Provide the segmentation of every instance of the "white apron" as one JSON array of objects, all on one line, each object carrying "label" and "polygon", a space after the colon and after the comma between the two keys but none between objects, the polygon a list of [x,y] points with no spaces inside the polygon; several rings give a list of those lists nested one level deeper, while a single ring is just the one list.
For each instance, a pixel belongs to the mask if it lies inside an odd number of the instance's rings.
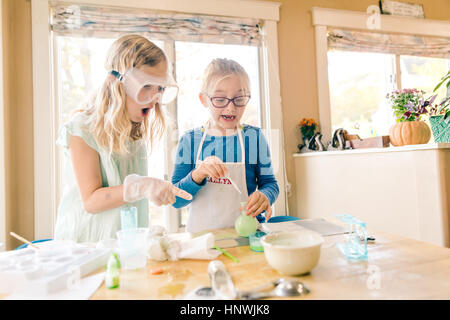
[{"label": "white apron", "polygon": [[[238,125],[237,132],[240,144],[242,157],[241,162],[226,162],[224,163],[228,170],[228,174],[238,187],[242,193],[238,192],[227,178],[214,179],[208,176],[206,185],[202,187],[188,208],[189,215],[187,220],[186,231],[193,233],[213,229],[234,227],[235,220],[240,214],[240,202],[248,201],[248,194],[246,182],[245,157],[245,150],[240,127]],[[196,168],[197,168],[203,145],[207,132],[208,124],[207,124],[200,143],[196,157]]]}]

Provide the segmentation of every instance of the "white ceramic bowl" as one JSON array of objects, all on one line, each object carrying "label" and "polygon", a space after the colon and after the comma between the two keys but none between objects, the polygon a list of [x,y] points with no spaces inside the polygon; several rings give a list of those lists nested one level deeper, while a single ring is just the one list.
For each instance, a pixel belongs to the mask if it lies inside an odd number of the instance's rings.
[{"label": "white ceramic bowl", "polygon": [[282,274],[291,276],[304,274],[312,270],[317,264],[319,260],[321,244],[325,241],[320,234],[309,230],[300,230],[302,231],[282,232],[269,234],[261,238],[261,242],[264,248],[265,257],[269,265]]}]

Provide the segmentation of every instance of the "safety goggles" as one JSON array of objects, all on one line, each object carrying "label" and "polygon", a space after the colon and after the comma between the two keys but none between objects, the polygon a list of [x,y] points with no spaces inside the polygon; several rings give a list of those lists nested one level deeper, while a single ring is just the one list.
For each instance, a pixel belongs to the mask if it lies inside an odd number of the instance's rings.
[{"label": "safety goggles", "polygon": [[157,102],[164,105],[173,101],[176,97],[178,93],[178,88],[177,84],[170,73],[160,77],[152,75],[135,68],[129,70],[123,75],[116,71],[111,71],[110,74],[111,74],[121,81],[128,96],[129,96],[137,103],[141,105],[145,105],[153,102]]}]

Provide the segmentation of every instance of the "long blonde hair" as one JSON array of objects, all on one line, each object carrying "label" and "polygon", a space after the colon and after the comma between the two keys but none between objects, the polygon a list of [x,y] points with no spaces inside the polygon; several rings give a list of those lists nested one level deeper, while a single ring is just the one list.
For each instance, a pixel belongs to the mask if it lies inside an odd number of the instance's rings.
[{"label": "long blonde hair", "polygon": [[[84,111],[89,117],[89,124],[98,145],[112,153],[125,154],[129,151],[127,147],[127,142],[143,139],[149,150],[156,140],[160,139],[165,129],[165,123],[164,116],[159,103],[155,104],[147,118],[139,123],[133,123],[128,115],[126,107],[126,94],[121,82],[109,74]],[[163,51],[153,43],[144,37],[132,34],[123,36],[116,40],[109,49],[105,63],[105,69],[109,72],[114,70],[122,74],[134,67],[138,68],[145,65],[154,66],[163,61],[169,63]]]}]

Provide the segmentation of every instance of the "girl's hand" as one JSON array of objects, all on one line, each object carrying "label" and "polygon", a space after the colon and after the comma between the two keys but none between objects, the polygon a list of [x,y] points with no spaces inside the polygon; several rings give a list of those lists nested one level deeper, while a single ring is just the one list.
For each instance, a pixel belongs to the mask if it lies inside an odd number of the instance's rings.
[{"label": "girl's hand", "polygon": [[260,191],[256,191],[250,195],[248,200],[247,207],[247,215],[251,215],[255,217],[263,211],[266,211],[266,222],[271,217],[272,211],[271,207],[270,202],[266,196],[262,193]]},{"label": "girl's hand", "polygon": [[192,195],[183,190],[176,187],[169,182],[164,180],[159,179],[150,177],[146,177],[145,180],[146,193],[146,197],[153,203],[157,206],[170,205],[176,202],[176,196],[186,200],[192,200]]},{"label": "girl's hand", "polygon": [[173,204],[176,200],[176,196],[177,196],[186,200],[192,200],[192,195],[183,190],[176,187],[167,181],[152,177],[140,176],[136,174],[131,174],[124,179],[123,190],[123,199],[127,202],[134,202],[147,197],[154,205],[159,206]]},{"label": "girl's hand", "polygon": [[228,171],[224,163],[218,158],[214,156],[211,156],[200,162],[199,166],[193,170],[192,174],[192,178],[197,184],[201,184],[202,181],[208,176],[215,179],[223,177],[228,173]]}]

